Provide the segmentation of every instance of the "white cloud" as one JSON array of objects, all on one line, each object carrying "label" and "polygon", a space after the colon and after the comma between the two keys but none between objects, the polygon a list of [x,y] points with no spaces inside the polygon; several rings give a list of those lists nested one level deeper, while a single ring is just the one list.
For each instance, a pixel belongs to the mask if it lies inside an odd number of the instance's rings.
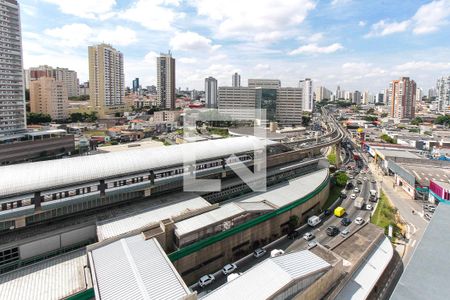
[{"label": "white cloud", "polygon": [[290,52],[289,51],[289,55],[305,54],[328,54],[333,53],[344,48],[343,47],[340,43],[334,43],[330,45],[326,46],[319,46],[315,43],[311,43],[300,47]]},{"label": "white cloud", "polygon": [[331,5],[335,6],[340,5],[346,4],[351,2],[351,0],[332,0],[331,3]]},{"label": "white cloud", "polygon": [[270,69],[270,65],[268,64],[258,64],[255,66],[255,70],[261,71],[265,70],[269,70]]},{"label": "white cloud", "polygon": [[116,4],[116,0],[43,0],[46,2],[54,4],[58,6],[60,11],[66,14],[74,15],[78,17],[83,18],[94,19],[99,17],[110,12]]},{"label": "white cloud", "polygon": [[381,20],[371,26],[371,31],[367,34],[364,36],[367,37],[380,36],[384,36],[392,34],[406,31],[411,24],[412,23],[408,20],[401,22],[389,22],[385,20]]},{"label": "white cloud", "polygon": [[153,51],[151,51],[147,53],[144,58],[144,62],[151,63],[155,63],[156,66],[156,59],[159,55],[159,54]]},{"label": "white cloud", "polygon": [[188,64],[193,64],[197,63],[197,59],[189,57],[182,57],[177,60],[181,63]]},{"label": "white cloud", "polygon": [[430,3],[423,5],[417,10],[416,14],[411,18],[414,23],[414,27],[413,32],[416,34],[423,34],[432,32],[436,31],[443,25],[448,24],[447,18],[450,16],[450,0],[442,0],[440,1],[434,1]]},{"label": "white cloud", "polygon": [[177,14],[172,8],[179,5],[180,1],[176,0],[138,0],[128,8],[122,11],[117,13],[118,18],[127,20],[138,23],[142,26],[148,29],[158,31],[169,31],[173,29],[171,24],[179,17],[183,14]]},{"label": "white cloud", "polygon": [[92,44],[103,42],[111,44],[114,46],[125,46],[137,42],[137,33],[131,29],[121,26],[117,26],[112,29],[103,29],[105,28],[95,29],[85,24],[79,23],[73,23],[58,28],[48,29],[44,30],[44,34],[54,39],[57,44],[69,47],[85,47]]},{"label": "white cloud", "polygon": [[359,21],[358,25],[361,27],[367,26],[365,25],[368,24],[364,21],[363,20]]},{"label": "white cloud", "polygon": [[171,48],[174,50],[185,51],[209,51],[218,49],[221,45],[213,45],[211,40],[195,32],[188,31],[186,32],[177,32],[171,39],[169,43]]},{"label": "white cloud", "polygon": [[430,71],[449,70],[450,68],[450,63],[444,62],[440,62],[420,61],[411,61],[395,66],[393,71],[398,72],[423,71]]},{"label": "white cloud", "polygon": [[320,32],[312,34],[308,35],[305,35],[298,37],[298,40],[303,41],[310,43],[316,43],[323,39],[324,37],[324,33]]},{"label": "white cloud", "polygon": [[295,27],[302,23],[310,11],[316,7],[316,3],[311,0],[259,0],[255,5],[255,1],[230,0],[192,0],[192,4],[197,8],[198,15],[205,16],[209,18],[212,22],[212,28],[218,38],[228,38],[233,37],[241,39],[247,39],[254,40],[255,36],[260,41],[272,41],[284,37],[284,33],[288,33],[290,28]]}]

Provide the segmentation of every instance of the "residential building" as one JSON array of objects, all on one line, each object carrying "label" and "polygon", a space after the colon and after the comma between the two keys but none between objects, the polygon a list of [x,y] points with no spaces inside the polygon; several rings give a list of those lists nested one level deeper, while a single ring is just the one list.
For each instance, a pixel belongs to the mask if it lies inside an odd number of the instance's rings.
[{"label": "residential building", "polygon": [[176,92],[175,83],[175,60],[172,56],[170,51],[166,54],[161,53],[157,60],[157,97],[159,104],[161,108],[170,109],[175,109]]},{"label": "residential building", "polygon": [[281,87],[281,83],[280,80],[276,79],[248,79],[248,87],[251,88],[258,88],[273,89],[277,89]]},{"label": "residential building", "polygon": [[90,95],[89,86],[89,82],[85,82],[82,84],[80,84],[79,89],[79,95],[82,96],[86,96]]},{"label": "residential building", "polygon": [[389,94],[391,104],[390,105],[390,116],[395,118],[404,119],[411,119],[415,117],[415,111],[416,83],[408,77],[402,77],[398,80],[394,80],[390,83],[390,87]]},{"label": "residential building", "polygon": [[68,118],[68,98],[66,86],[63,81],[58,81],[51,77],[41,77],[38,79],[30,82],[30,111],[36,113],[41,113],[50,115],[53,120],[63,120]]},{"label": "residential building", "polygon": [[216,79],[212,77],[207,77],[209,78],[205,78],[205,99],[206,107],[209,108],[217,108],[217,81]]},{"label": "residential building", "polygon": [[247,87],[218,87],[218,108],[220,112],[226,114],[230,114],[233,118],[238,119],[255,119],[255,113],[250,110],[254,110],[256,106],[256,89]]},{"label": "residential building", "polygon": [[329,100],[331,97],[332,92],[323,86],[318,86],[316,90],[316,101],[320,101],[325,99]]},{"label": "residential building", "polygon": [[154,122],[157,123],[161,123],[168,122],[172,123],[174,122],[178,122],[180,116],[182,112],[182,111],[177,110],[173,110],[171,111],[160,111],[154,112],[153,119]]},{"label": "residential building", "polygon": [[375,104],[385,103],[384,102],[384,94],[380,92],[376,94],[375,97]]},{"label": "residential building", "polygon": [[366,91],[362,93],[362,95],[361,104],[365,105],[369,104],[370,100],[370,95],[368,91]]},{"label": "residential building", "polygon": [[22,132],[26,129],[26,121],[24,87],[24,75],[22,63],[22,47],[19,3],[15,0],[0,1],[1,20],[0,25],[0,38],[2,42],[0,49],[0,55],[2,59],[0,66],[0,73],[2,73],[0,80],[0,90],[2,90],[0,97],[0,136],[10,135]]},{"label": "residential building", "polygon": [[133,93],[138,93],[140,88],[139,82],[139,78],[135,78],[132,82],[132,89]]},{"label": "residential building", "polygon": [[304,93],[302,88],[285,87],[277,90],[276,109],[276,118],[281,125],[289,126],[302,124],[302,111],[303,97]]},{"label": "residential building", "polygon": [[91,106],[95,108],[101,116],[123,111],[125,109],[124,100],[125,89],[124,84],[123,54],[115,49],[111,45],[105,44],[99,44],[89,47],[89,74],[90,98]]},{"label": "residential building", "polygon": [[362,104],[361,97],[361,92],[357,91],[354,91],[352,95],[352,103],[357,104],[355,105],[359,105]]},{"label": "residential building", "polygon": [[68,96],[69,97],[74,97],[79,96],[79,82],[76,71],[70,70],[67,68],[54,68],[50,66],[46,65],[42,65],[38,67],[33,67],[26,70],[28,74],[25,79],[29,80],[26,85],[30,86],[30,82],[38,79],[42,77],[51,77],[58,81],[62,81],[65,84]]},{"label": "residential building", "polygon": [[[303,111],[312,112],[314,107],[313,86],[312,80],[309,78],[307,78],[303,80],[300,80],[299,85],[299,87],[303,89],[303,100],[302,107]],[[339,85],[338,88],[337,92],[339,92]]]},{"label": "residential building", "polygon": [[450,110],[450,76],[446,77],[443,77],[437,80],[436,88],[437,92],[437,100],[439,104],[438,107],[439,112],[446,113]]},{"label": "residential building", "polygon": [[240,87],[241,85],[241,77],[237,72],[233,74],[232,79],[232,87]]}]

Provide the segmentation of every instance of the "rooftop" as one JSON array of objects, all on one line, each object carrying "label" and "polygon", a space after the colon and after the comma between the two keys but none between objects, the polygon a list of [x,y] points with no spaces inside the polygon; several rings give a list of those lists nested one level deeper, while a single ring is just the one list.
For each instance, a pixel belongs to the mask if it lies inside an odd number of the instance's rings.
[{"label": "rooftop", "polygon": [[430,165],[422,164],[424,165],[411,164],[397,163],[415,177],[420,186],[429,186],[429,181],[432,180],[444,182],[450,182],[450,166],[448,167]]},{"label": "rooftop", "polygon": [[427,227],[421,240],[418,245],[409,263],[403,273],[390,299],[395,300],[435,299],[447,299],[450,294],[450,286],[447,281],[450,276],[448,249],[450,248],[450,232],[448,229],[450,225],[450,206],[442,203],[437,207],[433,217]]},{"label": "rooftop", "polygon": [[405,150],[399,150],[381,149],[377,149],[377,151],[381,153],[385,158],[390,157],[412,158],[418,159],[423,158],[417,154],[414,154],[416,153]]}]

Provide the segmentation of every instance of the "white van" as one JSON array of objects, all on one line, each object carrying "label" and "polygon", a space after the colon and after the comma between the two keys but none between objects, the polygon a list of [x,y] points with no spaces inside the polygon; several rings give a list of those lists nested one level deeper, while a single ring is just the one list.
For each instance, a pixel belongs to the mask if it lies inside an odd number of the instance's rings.
[{"label": "white van", "polygon": [[370,196],[369,200],[373,202],[376,202],[377,198],[377,191],[372,189],[372,190],[369,191],[370,195]]},{"label": "white van", "polygon": [[321,221],[320,217],[316,216],[311,216],[308,220],[308,225],[312,227],[314,227],[320,223]]},{"label": "white van", "polygon": [[271,251],[271,256],[272,258],[275,257],[279,256],[284,254],[284,251],[280,249],[275,249]]}]

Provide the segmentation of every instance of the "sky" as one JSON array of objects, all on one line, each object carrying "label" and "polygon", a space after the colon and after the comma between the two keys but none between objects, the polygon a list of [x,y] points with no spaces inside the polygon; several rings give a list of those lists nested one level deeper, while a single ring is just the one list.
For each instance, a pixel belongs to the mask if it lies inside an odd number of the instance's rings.
[{"label": "sky", "polygon": [[438,77],[450,75],[450,0],[421,1],[407,0],[121,0],[19,0],[21,8],[22,36],[25,68],[46,64],[55,67],[66,67],[77,71],[81,82],[88,81],[88,46],[103,42],[108,43],[124,54],[126,86],[130,86],[133,79],[139,76],[142,87],[156,83],[156,55],[170,50],[176,59],[176,87],[204,90],[204,78],[212,76],[218,79],[219,86],[230,86],[233,72],[241,73],[242,84],[246,85],[248,78],[269,78],[280,79],[283,86],[297,86],[300,79],[312,78],[315,86],[322,85],[334,91],[339,84],[342,89],[376,92],[387,87],[390,80],[403,76],[408,76],[415,80],[425,91],[434,86]]}]

